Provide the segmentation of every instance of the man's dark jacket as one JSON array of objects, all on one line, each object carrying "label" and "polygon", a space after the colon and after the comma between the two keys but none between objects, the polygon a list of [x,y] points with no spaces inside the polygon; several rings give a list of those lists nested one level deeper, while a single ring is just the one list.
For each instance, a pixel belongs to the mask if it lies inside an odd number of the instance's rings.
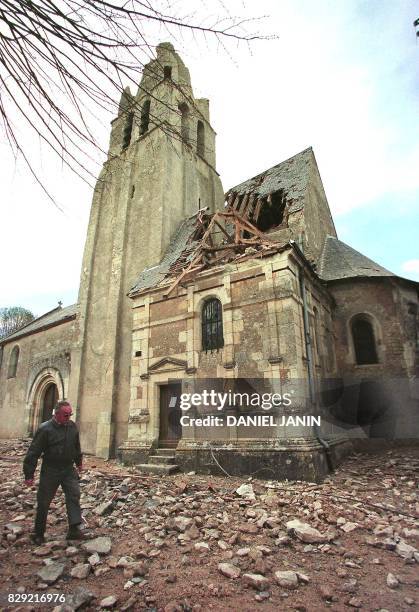
[{"label": "man's dark jacket", "polygon": [[43,456],[43,467],[66,468],[72,467],[73,463],[77,465],[82,465],[82,456],[78,429],[75,423],[70,421],[65,425],[58,424],[54,419],[51,419],[41,424],[35,435],[24,460],[23,469],[26,480],[33,479],[39,457]]}]

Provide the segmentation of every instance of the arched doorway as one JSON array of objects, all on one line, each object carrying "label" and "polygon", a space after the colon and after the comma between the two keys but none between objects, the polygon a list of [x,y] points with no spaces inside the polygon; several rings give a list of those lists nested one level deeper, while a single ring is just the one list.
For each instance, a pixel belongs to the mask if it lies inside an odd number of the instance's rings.
[{"label": "arched doorway", "polygon": [[54,406],[57,401],[64,399],[65,396],[63,379],[59,370],[53,367],[49,367],[41,370],[36,376],[30,388],[26,405],[26,419],[28,436],[32,436],[38,428],[41,423],[50,419],[52,415]]},{"label": "arched doorway", "polygon": [[50,383],[46,388],[43,395],[42,404],[42,413],[41,422],[44,422],[52,418],[54,408],[57,402],[59,397],[57,385],[54,383]]}]

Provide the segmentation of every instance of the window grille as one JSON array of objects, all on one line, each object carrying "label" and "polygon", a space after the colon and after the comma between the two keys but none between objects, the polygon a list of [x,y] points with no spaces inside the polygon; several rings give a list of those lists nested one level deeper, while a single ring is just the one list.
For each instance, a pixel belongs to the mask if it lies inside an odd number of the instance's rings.
[{"label": "window grille", "polygon": [[202,350],[209,351],[217,350],[224,347],[222,314],[222,306],[220,300],[213,298],[206,301],[203,306],[202,315]]}]

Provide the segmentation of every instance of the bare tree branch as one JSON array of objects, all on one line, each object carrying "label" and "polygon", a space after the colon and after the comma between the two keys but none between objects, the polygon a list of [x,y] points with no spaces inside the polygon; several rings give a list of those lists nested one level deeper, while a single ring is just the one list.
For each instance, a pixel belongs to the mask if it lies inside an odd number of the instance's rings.
[{"label": "bare tree branch", "polygon": [[[96,175],[99,167],[93,148],[98,146],[92,132],[90,120],[91,115],[115,114],[125,84],[138,86],[144,66],[153,58],[154,52],[149,33],[151,24],[160,24],[173,39],[185,31],[200,35],[205,39],[211,35],[226,51],[225,40],[248,43],[253,40],[270,38],[254,32],[248,33],[245,29],[257,20],[232,17],[220,1],[219,8],[223,14],[199,20],[195,14],[183,15],[175,14],[183,3],[159,2],[144,0],[0,0],[0,113],[4,134],[16,155],[21,155],[38,181],[42,182],[36,171],[15,124],[26,127],[60,157],[63,163],[88,183]],[[152,121],[166,131],[170,138],[183,138],[172,126],[158,118],[151,116]]]}]

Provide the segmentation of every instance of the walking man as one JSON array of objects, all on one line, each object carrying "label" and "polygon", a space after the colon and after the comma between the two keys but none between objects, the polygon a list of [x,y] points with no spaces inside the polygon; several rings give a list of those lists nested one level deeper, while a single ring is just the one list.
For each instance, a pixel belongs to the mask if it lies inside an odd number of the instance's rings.
[{"label": "walking man", "polygon": [[[45,540],[44,536],[49,508],[57,490],[60,485],[64,491],[69,528],[66,539],[84,539],[84,534],[78,529],[82,521],[80,505],[80,490],[78,474],[82,472],[82,456],[78,429],[75,423],[70,420],[72,409],[70,403],[66,401],[58,401],[52,418],[40,425],[26,454],[23,465],[25,484],[29,487],[33,486],[38,459],[42,456],[42,464],[40,472],[40,479],[37,494],[37,506],[34,532],[31,537],[34,544],[42,544]],[[73,465],[77,466],[77,473]]]}]

